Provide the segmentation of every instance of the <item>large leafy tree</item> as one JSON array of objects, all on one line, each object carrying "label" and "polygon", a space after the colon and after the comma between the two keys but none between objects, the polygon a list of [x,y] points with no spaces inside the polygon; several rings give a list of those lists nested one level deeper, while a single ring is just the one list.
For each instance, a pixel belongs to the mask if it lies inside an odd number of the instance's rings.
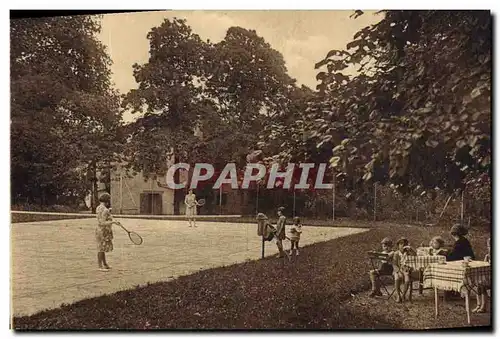
[{"label": "large leafy tree", "polygon": [[[66,17],[31,18],[11,20],[11,123],[12,195],[13,201],[33,200],[38,203],[47,204],[53,203],[61,196],[81,196],[85,194],[99,167],[106,166],[116,153],[119,142],[118,133],[121,117],[118,107],[118,98],[111,88],[109,66],[111,61],[96,36],[100,29],[99,17],[85,16],[65,16]],[[92,173],[90,181],[85,180],[87,171]]]},{"label": "large leafy tree", "polygon": [[135,113],[143,113],[142,117],[130,126],[131,141],[128,148],[129,163],[136,171],[141,171],[147,176],[165,172],[167,162],[174,153],[177,159],[189,162],[198,139],[195,135],[195,130],[199,128],[204,118],[213,118],[213,108],[208,101],[201,96],[204,76],[204,68],[207,45],[199,36],[193,33],[185,20],[175,18],[171,21],[166,19],[159,27],[155,27],[147,34],[150,42],[150,57],[147,63],[143,65],[134,64],[134,77],[139,84],[138,88],[130,91],[125,97],[123,106]]},{"label": "large leafy tree", "polygon": [[[126,153],[127,163],[134,171],[143,173],[145,177],[155,177],[166,172],[168,163],[173,156],[175,161],[193,163],[201,139],[195,133],[207,120],[213,118],[215,114],[213,105],[201,95],[205,76],[205,60],[208,44],[195,34],[183,19],[174,18],[173,20],[166,19],[160,26],[152,28],[147,37],[150,42],[150,57],[147,63],[133,65],[135,79],[139,86],[125,95],[123,107],[135,113],[142,113],[141,117],[127,127],[127,132],[130,137]],[[180,197],[177,193],[175,200],[175,212],[178,213]]]},{"label": "large leafy tree", "polygon": [[[491,113],[490,104],[491,82],[491,17],[489,11],[387,11],[379,23],[360,30],[344,50],[332,50],[315,68],[327,68],[318,74],[320,98],[312,107],[312,116],[318,119],[317,129],[321,131],[317,137],[318,142],[333,141],[332,165],[342,171],[355,162],[357,169],[363,168],[363,179],[383,182],[389,179],[401,188],[410,191],[419,188],[427,189],[437,187],[452,191],[464,187],[467,174],[489,173],[491,158]],[[344,70],[354,66],[358,67],[358,74],[346,77]]]},{"label": "large leafy tree", "polygon": [[215,44],[205,41],[195,34],[184,20],[174,18],[173,20],[166,20],[158,27],[153,28],[148,35],[150,42],[150,58],[145,65],[134,65],[134,75],[140,86],[127,94],[123,103],[125,108],[144,115],[129,126],[130,140],[127,153],[130,166],[136,171],[142,171],[147,177],[165,173],[169,158],[173,155],[176,161],[191,163],[202,161],[213,163],[219,172],[228,161],[237,162],[240,167],[245,164],[247,155],[254,147],[264,120],[276,114],[287,100],[286,96],[295,81],[286,74],[283,57],[253,31],[237,27],[231,27],[222,41]]},{"label": "large leafy tree", "polygon": [[241,165],[246,164],[246,157],[258,141],[258,134],[266,124],[281,115],[290,101],[290,94],[295,88],[295,80],[288,75],[283,56],[253,30],[246,29],[239,27],[230,27],[222,41],[212,46],[208,64],[210,68],[210,75],[207,79],[207,93],[219,106],[223,119],[227,126],[239,133],[231,133],[229,142],[231,157]]}]

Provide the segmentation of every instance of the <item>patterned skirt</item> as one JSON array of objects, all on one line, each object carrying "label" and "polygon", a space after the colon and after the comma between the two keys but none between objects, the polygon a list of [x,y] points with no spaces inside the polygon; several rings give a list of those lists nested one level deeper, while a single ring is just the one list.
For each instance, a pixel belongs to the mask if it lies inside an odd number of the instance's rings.
[{"label": "patterned skirt", "polygon": [[197,211],[196,206],[192,206],[194,207],[186,207],[186,216],[195,216],[197,215]]},{"label": "patterned skirt", "polygon": [[109,252],[113,251],[113,245],[112,241],[113,237],[113,233],[111,227],[112,226],[106,226],[102,227],[98,226],[97,225],[95,233],[96,239],[96,243],[98,252]]}]

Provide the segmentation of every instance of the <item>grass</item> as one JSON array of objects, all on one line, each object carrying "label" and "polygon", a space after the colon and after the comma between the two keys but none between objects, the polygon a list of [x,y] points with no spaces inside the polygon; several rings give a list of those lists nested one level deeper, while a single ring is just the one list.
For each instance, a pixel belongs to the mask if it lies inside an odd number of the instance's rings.
[{"label": "grass", "polygon": [[[207,270],[167,282],[163,282],[86,300],[51,310],[43,311],[32,316],[13,318],[13,328],[20,330],[75,329],[404,329],[417,329],[466,326],[463,301],[448,302],[444,305],[438,322],[433,319],[434,305],[433,297],[422,297],[411,304],[402,304],[366,297],[370,286],[367,272],[370,267],[365,255],[366,251],[376,249],[380,240],[388,235],[394,239],[404,234],[416,246],[436,235],[442,235],[451,244],[447,231],[441,228],[429,228],[380,225],[370,231],[305,247],[301,251],[297,262],[289,264],[275,258],[271,258]],[[486,252],[485,240],[490,235],[480,230],[471,230],[470,239],[478,257],[482,258]],[[489,326],[490,320],[489,315],[473,318],[473,325]]]}]

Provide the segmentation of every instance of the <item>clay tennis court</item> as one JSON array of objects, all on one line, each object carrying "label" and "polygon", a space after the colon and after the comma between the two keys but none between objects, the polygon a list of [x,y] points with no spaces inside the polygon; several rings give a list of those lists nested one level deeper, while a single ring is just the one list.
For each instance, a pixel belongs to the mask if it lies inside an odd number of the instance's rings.
[{"label": "clay tennis court", "polygon": [[[128,229],[139,233],[144,238],[144,244],[137,246],[131,243],[126,232],[118,227],[114,227],[114,251],[106,256],[112,270],[108,272],[98,271],[94,235],[95,219],[61,220],[11,224],[11,240],[12,266],[11,270],[12,302],[12,315],[29,315],[45,309],[55,308],[64,303],[69,304],[79,300],[111,293],[151,282],[164,281],[205,269],[259,259],[261,255],[261,238],[256,235],[257,224],[241,224],[217,222],[197,222],[197,228],[189,228],[186,221],[161,220],[124,219],[116,218]],[[310,227],[304,226],[301,246],[367,231],[369,229],[348,228]],[[274,242],[266,242],[265,256],[278,254]],[[290,248],[287,241],[285,247]]]}]

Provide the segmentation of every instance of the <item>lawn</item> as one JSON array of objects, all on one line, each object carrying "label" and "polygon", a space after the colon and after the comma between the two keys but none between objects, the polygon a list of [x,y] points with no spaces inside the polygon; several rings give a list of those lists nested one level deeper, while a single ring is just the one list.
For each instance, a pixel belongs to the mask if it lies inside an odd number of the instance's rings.
[{"label": "lawn", "polygon": [[[275,258],[271,258],[203,271],[168,282],[157,283],[135,289],[85,300],[53,310],[44,311],[28,317],[14,318],[12,328],[20,330],[53,329],[369,329],[417,329],[467,326],[463,301],[448,301],[441,309],[440,318],[436,321],[433,316],[434,306],[432,297],[420,297],[412,303],[397,304],[392,301],[374,300],[367,297],[370,284],[367,273],[370,267],[366,255],[366,251],[378,248],[379,241],[386,236],[396,238],[403,235],[409,238],[414,247],[426,242],[434,235],[443,235],[450,245],[451,241],[446,229],[384,225],[378,224],[374,230],[304,247],[300,252],[299,260],[292,265]],[[485,241],[489,234],[483,230],[471,230],[470,238],[478,258],[484,257],[486,249]],[[473,326],[489,326],[490,316],[473,316]]]}]

